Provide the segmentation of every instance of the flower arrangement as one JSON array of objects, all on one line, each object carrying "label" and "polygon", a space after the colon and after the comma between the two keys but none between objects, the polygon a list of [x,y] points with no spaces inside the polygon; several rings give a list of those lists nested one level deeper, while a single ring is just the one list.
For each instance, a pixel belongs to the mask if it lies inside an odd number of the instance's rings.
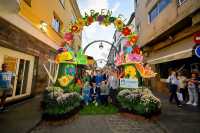
[{"label": "flower arrangement", "polygon": [[143,56],[139,54],[133,53],[129,53],[131,54],[127,54],[126,57],[126,63],[132,62],[141,63],[143,60]]},{"label": "flower arrangement", "polygon": [[144,88],[144,89],[139,88],[137,89],[127,89],[121,90],[118,94],[117,98],[122,108],[134,113],[147,116],[152,115],[155,113],[160,111],[161,109],[161,103],[159,99],[155,97],[149,89]]},{"label": "flower arrangement", "polygon": [[155,77],[156,73],[149,67],[145,67],[141,64],[135,64],[136,67],[140,74],[141,75],[143,76],[141,77],[148,78]]},{"label": "flower arrangement", "polygon": [[52,86],[50,87],[49,87],[45,90],[42,103],[43,113],[43,118],[46,119],[53,119],[62,118],[66,116],[66,115],[70,115],[72,111],[79,107],[82,99],[81,100],[81,96],[77,93],[75,92],[67,93],[63,93],[63,89],[59,87]]}]

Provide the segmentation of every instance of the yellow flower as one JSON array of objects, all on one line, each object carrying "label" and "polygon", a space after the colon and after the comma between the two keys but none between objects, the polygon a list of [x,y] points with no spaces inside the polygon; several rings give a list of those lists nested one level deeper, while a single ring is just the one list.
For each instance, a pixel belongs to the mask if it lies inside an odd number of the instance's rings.
[{"label": "yellow flower", "polygon": [[59,54],[59,61],[61,61],[72,60],[73,58],[72,54],[69,52],[63,52]]},{"label": "yellow flower", "polygon": [[68,85],[73,78],[72,76],[68,75],[66,76],[62,76],[62,77],[58,79],[60,86],[65,87]]},{"label": "yellow flower", "polygon": [[117,30],[121,30],[123,28],[124,24],[121,19],[119,19],[119,18],[115,20],[114,23],[114,24],[117,29]]},{"label": "yellow flower", "polygon": [[84,28],[82,27],[85,26],[85,21],[81,18],[79,18],[76,23],[80,28],[80,29]]},{"label": "yellow flower", "polygon": [[110,22],[108,17],[106,17],[103,22],[104,25],[106,26],[110,25]]},{"label": "yellow flower", "polygon": [[131,78],[135,78],[136,74],[136,70],[134,66],[127,66],[125,69],[125,77],[127,77],[127,76]]}]

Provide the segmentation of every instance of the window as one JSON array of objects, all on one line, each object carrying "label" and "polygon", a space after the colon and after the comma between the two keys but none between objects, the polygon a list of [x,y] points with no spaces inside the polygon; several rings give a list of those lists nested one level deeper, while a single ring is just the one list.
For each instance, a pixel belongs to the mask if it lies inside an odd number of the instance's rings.
[{"label": "window", "polygon": [[52,22],[52,27],[56,32],[60,32],[61,28],[61,21],[58,19],[59,18],[54,15]]},{"label": "window", "polygon": [[149,13],[149,21],[150,23],[164,10],[171,1],[172,0],[160,0],[152,9]]},{"label": "window", "polygon": [[158,4],[159,13],[163,11],[168,4],[169,4],[171,0],[161,0]]},{"label": "window", "polygon": [[138,5],[138,0],[135,0],[134,5],[135,3],[135,9]]},{"label": "window", "polygon": [[31,7],[31,1],[33,0],[24,0],[24,1],[27,5]]},{"label": "window", "polygon": [[149,21],[151,22],[157,17],[159,13],[158,12],[158,6],[156,6],[150,11],[149,16]]},{"label": "window", "polygon": [[177,0],[177,6],[181,6],[186,0]]},{"label": "window", "polygon": [[59,0],[63,8],[65,8],[65,0]]}]

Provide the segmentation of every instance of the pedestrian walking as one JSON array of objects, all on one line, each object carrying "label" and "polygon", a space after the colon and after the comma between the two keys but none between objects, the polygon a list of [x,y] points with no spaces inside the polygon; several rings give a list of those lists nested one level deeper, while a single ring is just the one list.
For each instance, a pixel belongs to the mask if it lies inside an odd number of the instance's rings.
[{"label": "pedestrian walking", "polygon": [[167,80],[167,81],[169,84],[169,88],[171,93],[169,101],[171,104],[174,98],[178,107],[179,107],[183,106],[180,104],[180,100],[179,102],[177,95],[178,81],[176,76],[176,72],[174,71],[172,71]]}]

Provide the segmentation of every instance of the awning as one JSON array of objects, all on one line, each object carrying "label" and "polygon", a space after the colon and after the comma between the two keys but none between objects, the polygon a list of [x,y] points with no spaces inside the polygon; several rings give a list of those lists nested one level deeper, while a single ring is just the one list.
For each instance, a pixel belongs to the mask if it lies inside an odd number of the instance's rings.
[{"label": "awning", "polygon": [[193,37],[191,37],[193,36],[189,37],[173,44],[169,46],[158,51],[157,51],[150,53],[149,59],[148,57],[147,59],[147,63],[152,64],[157,64],[171,61],[183,59],[187,58],[192,57],[193,49],[193,48],[195,44],[193,42]]}]

